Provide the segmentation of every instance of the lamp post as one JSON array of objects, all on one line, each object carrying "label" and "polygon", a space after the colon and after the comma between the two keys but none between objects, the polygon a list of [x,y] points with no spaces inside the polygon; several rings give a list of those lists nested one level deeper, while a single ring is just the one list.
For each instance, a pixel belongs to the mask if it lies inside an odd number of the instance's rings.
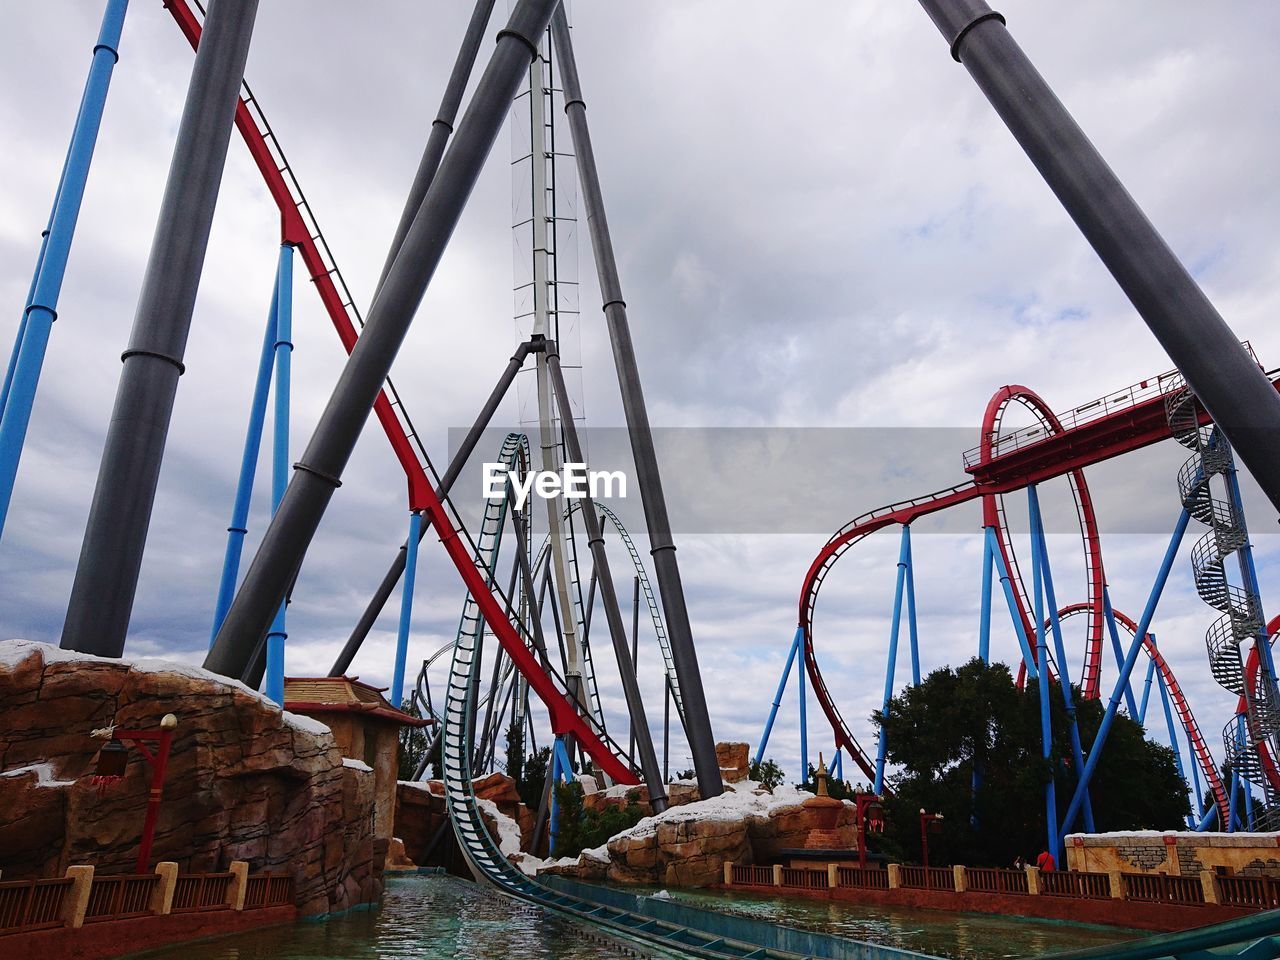
[{"label": "lamp post", "polygon": [[928,833],[941,831],[941,822],[944,818],[940,812],[929,813],[922,807],[919,812],[922,844],[922,862],[925,869],[929,868],[928,841]]},{"label": "lamp post", "polygon": [[879,794],[869,793],[863,793],[860,789],[855,795],[859,864],[860,869],[865,869],[866,865],[867,843],[866,845],[867,818],[870,817],[870,827],[874,832],[882,833],[884,828],[883,808],[881,802],[883,798]]},{"label": "lamp post", "polygon": [[[152,773],[147,806],[135,870],[139,874],[147,873],[172,739],[179,720],[174,714],[167,714],[160,720],[160,730],[111,729],[109,742],[100,749],[95,780],[103,785],[118,780],[123,776],[128,760],[127,742],[136,747],[150,766]],[[154,752],[146,746],[148,742],[156,744]]]}]

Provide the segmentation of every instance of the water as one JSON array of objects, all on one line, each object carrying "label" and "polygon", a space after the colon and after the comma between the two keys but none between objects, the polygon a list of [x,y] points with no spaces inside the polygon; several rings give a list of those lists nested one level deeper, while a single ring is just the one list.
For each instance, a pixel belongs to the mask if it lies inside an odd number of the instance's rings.
[{"label": "water", "polygon": [[693,905],[860,940],[873,942],[957,960],[1000,960],[1004,958],[1027,957],[1109,944],[1146,936],[1144,931],[984,914],[956,913],[895,907],[863,906],[841,901],[820,901],[797,898],[770,898],[728,891],[707,892],[669,889],[671,898]]},{"label": "water", "polygon": [[[381,910],[357,911],[322,922],[306,922],[134,954],[152,960],[410,960],[543,960],[598,960],[636,956],[635,950],[587,934],[582,927],[462,880],[443,876],[389,878]],[[845,903],[808,901],[796,898],[772,899],[732,893],[716,893],[670,890],[673,899],[772,921],[963,960],[999,960],[1109,943],[1138,936],[1136,932],[1053,922],[894,908],[868,908]]]}]

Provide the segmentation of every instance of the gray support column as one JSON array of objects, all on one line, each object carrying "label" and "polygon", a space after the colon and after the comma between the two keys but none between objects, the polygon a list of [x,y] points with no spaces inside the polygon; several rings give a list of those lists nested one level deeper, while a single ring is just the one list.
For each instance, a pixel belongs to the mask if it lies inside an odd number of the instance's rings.
[{"label": "gray support column", "polygon": [[[529,352],[542,347],[525,342],[519,345],[446,470],[436,491],[438,497],[444,499],[461,473],[502,400],[505,396]],[[389,599],[403,575],[407,560],[407,542],[402,546],[374,593],[330,671],[330,676],[344,675]],[[419,543],[431,526],[431,517],[427,515],[420,526]]]},{"label": "gray support column", "polygon": [[612,244],[567,21],[561,10],[553,20],[553,41],[560,54],[565,106],[578,166],[590,237],[604,304],[603,308],[614,357],[659,590],[670,636],[673,662],[684,703],[684,721],[702,798],[708,798],[724,792],[721,775],[665,501]]},{"label": "gray support column", "polygon": [[122,355],[123,365],[61,639],[62,648],[118,658],[124,648],[174,402],[228,146],[233,119],[256,16],[257,0],[213,0],[209,7],[194,64],[128,348]]},{"label": "gray support column", "polygon": [[919,0],[950,45],[953,57],[964,65],[1185,378],[1192,390],[1222,429],[1272,503],[1280,510],[1280,396],[1272,385],[1006,29],[1004,19],[981,0]]},{"label": "gray support column", "polygon": [[477,0],[443,95],[425,147],[379,278],[376,290],[380,290],[385,282],[406,235],[438,169],[449,138],[454,129],[454,123],[494,6],[494,0]]},{"label": "gray support column", "polygon": [[238,676],[258,639],[266,630],[292,576],[301,563],[422,298],[438,266],[485,161],[501,129],[512,98],[532,58],[558,0],[519,0],[505,29],[499,33],[497,44],[473,97],[381,291],[370,310],[365,329],[357,341],[241,587],[205,661],[205,667],[223,675]]},{"label": "gray support column", "polygon": [[[592,503],[588,499],[581,512],[593,561],[594,575],[598,579],[600,594],[624,692],[641,768],[654,812],[660,813],[667,808],[667,797],[645,712],[643,700],[632,664],[626,629],[609,565],[599,518]],[[547,369],[560,414],[568,462],[581,464],[585,462],[572,413],[556,344],[548,340],[545,355]]]}]

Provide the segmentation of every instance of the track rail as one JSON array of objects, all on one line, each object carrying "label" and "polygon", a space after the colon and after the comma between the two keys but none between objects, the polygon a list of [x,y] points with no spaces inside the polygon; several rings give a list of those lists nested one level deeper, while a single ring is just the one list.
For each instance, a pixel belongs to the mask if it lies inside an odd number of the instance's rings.
[{"label": "track rail", "polygon": [[[1163,388],[1177,372],[1170,372],[1142,381],[1114,402],[1101,400],[1077,408],[1077,415],[1059,420],[1062,430],[1054,432],[1038,427],[1022,430],[1016,443],[999,436],[988,436],[989,456],[982,456],[982,445],[966,454],[966,469],[972,481],[919,497],[881,507],[856,517],[828,539],[806,571],[798,601],[798,626],[802,630],[805,665],[815,696],[832,729],[836,745],[847,750],[864,774],[873,778],[875,767],[848,728],[824,680],[816,656],[813,639],[813,621],[820,589],[833,566],[849,548],[874,532],[983,497],[1003,494],[1078,471],[1088,466],[1166,440],[1172,435],[1165,411]],[[1103,571],[1100,557],[1090,573],[1090,582]],[[1274,385],[1280,388],[1280,370],[1267,372]],[[1208,413],[1198,412],[1200,424],[1209,423]]]},{"label": "track rail", "polygon": [[[1106,583],[1098,526],[1089,487],[1082,468],[1075,468],[1066,473],[1078,517],[1085,558],[1088,628],[1081,682],[1082,696],[1086,699],[1098,699],[1104,623],[1103,596]],[[1039,395],[1025,386],[1009,385],[1000,389],[992,398],[985,412],[977,463],[978,468],[988,466],[995,454],[995,446],[1000,440],[1004,415],[1011,404],[1018,404],[1032,413],[1041,425],[1032,429],[1037,436],[1046,437],[1063,434],[1064,425]],[[1035,631],[1030,613],[1031,607],[1014,547],[1008,533],[1005,493],[984,496],[984,525],[992,526],[1014,589],[1014,596],[1030,649],[1034,646]],[[1005,436],[1026,436],[1025,429]]]},{"label": "track rail", "polygon": [[[1209,786],[1219,813],[1221,823],[1226,823],[1229,812],[1229,800],[1214,760],[1186,698],[1170,666],[1148,634],[1142,637],[1143,650],[1159,671],[1193,751],[1196,762]],[[1062,608],[1057,614],[1060,623],[1072,617],[1089,612],[1089,604],[1079,603]],[[1112,613],[1117,623],[1123,626],[1131,636],[1136,636],[1138,625],[1132,618],[1120,611],[1113,609]]]},{"label": "track rail", "polygon": [[[638,550],[629,532],[616,514],[604,504],[598,501],[590,501],[612,525],[628,552],[636,575],[640,579],[641,588],[664,662],[664,669],[672,690],[672,696],[678,715],[683,725],[684,715],[678,675],[675,670],[673,658],[664,620],[649,578]],[[532,568],[540,569],[550,548],[549,538],[545,538]],[[566,518],[581,509],[582,501],[572,501],[565,512]]]},{"label": "track rail", "polygon": [[[491,585],[491,571],[480,559],[479,550],[447,503],[435,493],[440,479],[390,379],[375,401],[374,411],[407,478],[409,509],[425,513],[475,603],[476,610],[550,712],[553,731],[572,734],[604,772],[622,784],[639,782],[614,745],[612,749],[594,718],[581,716],[566,694],[563,679],[539,665],[522,633],[510,622]],[[282,215],[282,241],[296,246],[345,349],[350,353],[364,322],[270,124],[247,83],[242,83],[242,95],[236,106],[235,124]],[[166,0],[165,5],[194,50],[199,45],[201,23],[188,0]]]}]

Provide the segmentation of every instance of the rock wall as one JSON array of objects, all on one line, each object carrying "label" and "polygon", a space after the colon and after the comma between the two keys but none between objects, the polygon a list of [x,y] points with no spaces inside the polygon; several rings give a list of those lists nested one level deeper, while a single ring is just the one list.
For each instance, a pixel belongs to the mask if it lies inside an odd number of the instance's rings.
[{"label": "rock wall", "polygon": [[129,662],[70,653],[47,645],[15,640],[0,642],[0,867],[5,879],[60,876],[69,864],[89,863],[105,874],[133,872],[151,775],[149,766],[134,748],[123,781],[100,789],[91,783],[101,740],[90,731],[112,725],[156,730],[164,713],[178,716],[153,849],[153,861],[176,860],[183,872],[217,871],[233,860],[248,860],[252,871],[271,870],[293,874],[302,915],[342,911],[380,896],[385,841],[376,844],[373,833],[373,774],[359,765],[346,766],[327,726],[288,714],[243,685],[190,667],[156,661]]},{"label": "rock wall", "polygon": [[[779,787],[771,794],[753,781],[730,781],[724,794],[706,801],[693,800],[641,821],[600,848],[583,852],[577,859],[554,861],[539,871],[597,881],[691,887],[708,886],[722,881],[724,862],[747,864],[775,860],[782,849],[803,847],[811,832],[822,827],[819,812],[802,804],[813,795],[790,787]],[[846,800],[839,811],[836,828],[841,839],[853,844],[854,805]]]}]

